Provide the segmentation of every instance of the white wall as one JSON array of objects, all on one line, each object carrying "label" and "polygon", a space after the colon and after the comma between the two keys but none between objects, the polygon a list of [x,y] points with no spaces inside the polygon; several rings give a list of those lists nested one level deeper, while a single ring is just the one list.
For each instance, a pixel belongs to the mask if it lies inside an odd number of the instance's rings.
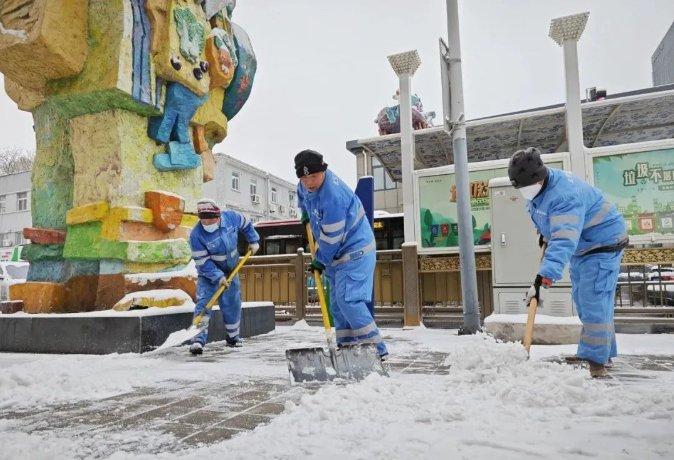
[{"label": "white wall", "polygon": [[[22,237],[23,228],[32,226],[31,210],[31,171],[13,174],[0,176],[0,204],[4,196],[4,209],[0,214],[0,247],[6,244],[5,240],[9,240],[11,245],[22,244],[26,241]],[[26,193],[26,208],[23,210],[19,210],[18,193]]]},{"label": "white wall", "polygon": [[[268,220],[287,220],[299,217],[296,213],[292,214],[292,209],[297,209],[295,192],[296,184],[291,183],[225,154],[216,153],[216,170],[214,180],[204,184],[203,188],[204,196],[212,198],[221,206],[239,211],[255,221]],[[256,181],[259,203],[253,203],[250,192],[250,185],[252,180]],[[232,189],[232,175],[234,171],[239,174],[239,191]],[[272,187],[276,189],[277,195],[276,203],[272,203],[271,196]],[[293,203],[290,203],[290,191],[294,195]]]}]

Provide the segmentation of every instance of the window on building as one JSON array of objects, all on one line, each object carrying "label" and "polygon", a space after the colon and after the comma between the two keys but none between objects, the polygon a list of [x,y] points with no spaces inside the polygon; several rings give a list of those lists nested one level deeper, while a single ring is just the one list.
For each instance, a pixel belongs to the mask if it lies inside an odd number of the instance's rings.
[{"label": "window on building", "polygon": [[374,178],[374,191],[385,190],[390,190],[396,188],[396,184],[390,177],[383,166],[376,157],[372,156],[372,174]]},{"label": "window on building", "polygon": [[14,232],[14,234],[13,243],[16,245],[20,245],[24,244],[24,240],[23,235],[21,231],[17,232]]},{"label": "window on building", "polygon": [[295,193],[291,191],[290,193],[289,191],[289,207],[294,208],[295,206]]},{"label": "window on building", "polygon": [[256,179],[251,179],[249,189],[250,187],[250,196],[257,195],[257,183]]},{"label": "window on building", "polygon": [[239,186],[240,173],[236,171],[232,171],[231,182],[231,186],[232,190],[236,191],[240,191]]},{"label": "window on building", "polygon": [[17,193],[17,211],[23,211],[28,210],[28,192],[21,192]]},{"label": "window on building", "polygon": [[275,204],[277,203],[277,195],[278,195],[276,187],[271,187],[271,202]]},{"label": "window on building", "polygon": [[5,195],[0,195],[0,214],[5,213],[6,211],[6,201],[7,196]]}]

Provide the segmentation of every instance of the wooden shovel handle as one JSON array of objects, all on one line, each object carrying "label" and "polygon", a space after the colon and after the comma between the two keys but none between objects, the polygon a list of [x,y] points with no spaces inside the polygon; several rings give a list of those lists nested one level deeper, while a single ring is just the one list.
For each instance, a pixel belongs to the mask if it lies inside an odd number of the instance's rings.
[{"label": "wooden shovel handle", "polygon": [[529,355],[530,349],[532,343],[535,318],[538,302],[536,298],[532,298],[530,302],[528,311],[527,322],[525,328],[523,341],[523,345]]}]

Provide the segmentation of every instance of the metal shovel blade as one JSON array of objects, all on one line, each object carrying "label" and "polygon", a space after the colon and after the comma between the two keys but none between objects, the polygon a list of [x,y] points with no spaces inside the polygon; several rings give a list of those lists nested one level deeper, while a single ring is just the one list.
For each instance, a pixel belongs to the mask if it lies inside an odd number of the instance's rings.
[{"label": "metal shovel blade", "polygon": [[356,345],[346,346],[337,349],[326,349],[319,347],[292,349],[286,350],[286,357],[288,361],[288,368],[292,381],[299,383],[319,381],[330,381],[334,379],[355,380],[360,380],[373,373],[388,375],[373,344],[360,344]]},{"label": "metal shovel blade", "polygon": [[184,343],[192,339],[201,333],[205,328],[200,328],[193,325],[189,327],[189,328],[173,332],[167,338],[163,344],[156,348],[150,353],[154,353],[159,352],[163,350],[182,345]]}]

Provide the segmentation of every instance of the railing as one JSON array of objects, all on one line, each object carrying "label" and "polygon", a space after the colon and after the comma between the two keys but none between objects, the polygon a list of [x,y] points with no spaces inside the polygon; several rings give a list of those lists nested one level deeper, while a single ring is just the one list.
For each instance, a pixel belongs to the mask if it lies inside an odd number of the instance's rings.
[{"label": "railing", "polygon": [[[248,264],[242,269],[240,277],[243,301],[273,301],[276,306],[276,321],[290,321],[305,319],[311,323],[320,323],[321,317],[312,277],[306,272],[312,256],[300,250],[295,254],[251,257]],[[459,273],[455,270],[444,271],[440,270],[430,271],[419,270],[419,263],[407,268],[412,272],[416,272],[419,280],[418,306],[423,322],[430,327],[459,327],[462,321],[461,292]],[[405,318],[405,300],[403,256],[401,250],[377,251],[377,261],[374,277],[375,316],[379,325],[402,326]],[[478,285],[482,317],[492,313],[491,295],[491,272],[483,269],[478,272]],[[415,254],[412,260],[419,261]]]},{"label": "railing", "polygon": [[250,258],[248,263],[242,268],[240,276],[242,296],[243,301],[272,301],[276,306],[276,312],[277,320],[285,320],[304,317],[308,300],[306,267],[310,260],[310,255],[305,254],[301,248],[296,254],[290,254],[266,256],[255,256]]},{"label": "railing", "polygon": [[651,266],[641,265],[639,266],[625,266],[621,271],[616,292],[616,308],[641,308],[674,306],[674,267],[662,265]]}]

